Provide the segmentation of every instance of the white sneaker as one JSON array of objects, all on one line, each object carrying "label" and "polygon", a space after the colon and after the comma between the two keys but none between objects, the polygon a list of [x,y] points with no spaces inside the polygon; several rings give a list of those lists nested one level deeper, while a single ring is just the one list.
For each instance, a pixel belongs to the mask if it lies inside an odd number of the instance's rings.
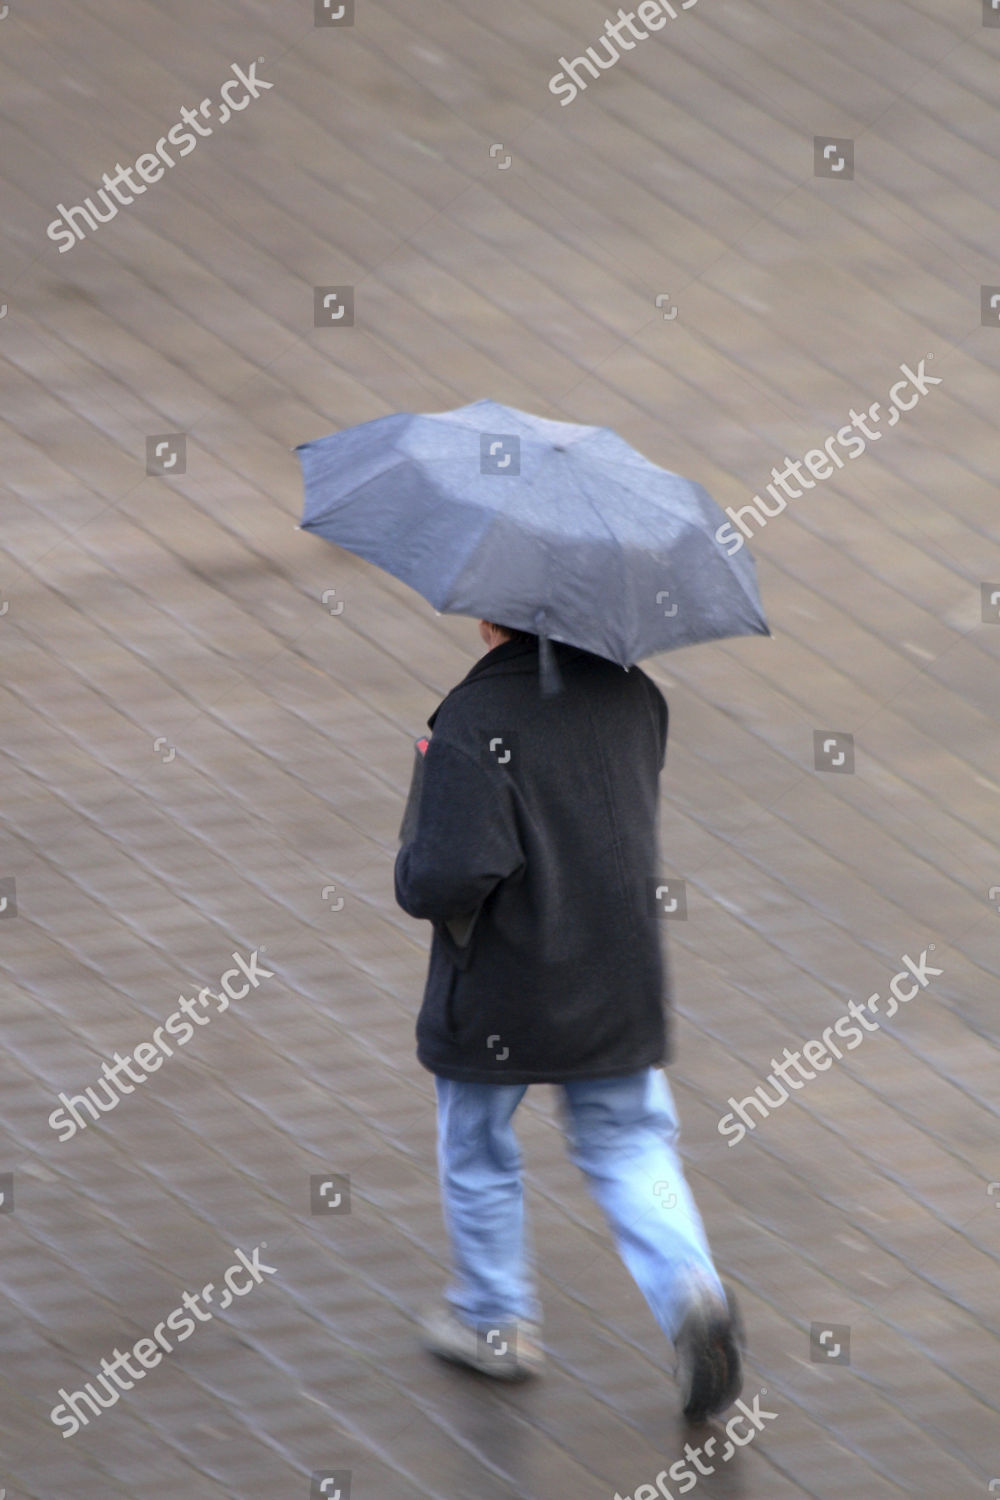
[{"label": "white sneaker", "polygon": [[545,1358],[540,1339],[541,1329],[539,1324],[526,1320],[489,1324],[468,1325],[460,1320],[449,1304],[437,1304],[423,1310],[420,1317],[423,1347],[440,1358],[464,1365],[494,1379],[517,1381],[540,1375],[544,1368]]}]

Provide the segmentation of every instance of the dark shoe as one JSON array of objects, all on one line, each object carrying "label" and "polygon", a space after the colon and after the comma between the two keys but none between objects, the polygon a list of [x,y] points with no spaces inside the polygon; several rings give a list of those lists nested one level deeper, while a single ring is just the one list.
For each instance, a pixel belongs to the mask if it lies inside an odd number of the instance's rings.
[{"label": "dark shoe", "polygon": [[519,1381],[542,1373],[545,1361],[538,1324],[526,1321],[505,1323],[494,1328],[472,1326],[462,1323],[449,1305],[437,1305],[423,1310],[420,1319],[423,1346],[430,1352],[447,1361],[464,1365],[494,1379]]},{"label": "dark shoe", "polygon": [[740,1395],[742,1388],[742,1365],[741,1350],[746,1348],[745,1330],[739,1308],[732,1290],[727,1287],[725,1305],[712,1294],[702,1294],[691,1304],[675,1340],[675,1348],[678,1356],[677,1375],[683,1402],[684,1415],[690,1422],[700,1422],[728,1408]]}]

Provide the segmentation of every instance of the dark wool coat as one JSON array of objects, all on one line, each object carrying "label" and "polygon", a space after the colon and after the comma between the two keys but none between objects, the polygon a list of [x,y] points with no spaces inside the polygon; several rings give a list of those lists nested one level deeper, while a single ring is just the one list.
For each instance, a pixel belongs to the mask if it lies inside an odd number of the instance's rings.
[{"label": "dark wool coat", "polygon": [[[561,643],[552,643],[564,690],[553,698],[539,695],[537,642],[504,641],[482,657],[426,722],[433,731],[415,792],[415,832],[399,850],[395,864],[395,899],[410,916],[432,920],[434,928],[425,992],[416,1027],[418,1059],[429,1071],[447,1078],[490,1083],[536,1083],[624,1075],[668,1059],[667,968],[655,891],[661,882],[657,836],[658,780],[665,756],[668,716],[665,698],[647,675]],[[474,919],[467,944],[455,942],[463,915]]]}]

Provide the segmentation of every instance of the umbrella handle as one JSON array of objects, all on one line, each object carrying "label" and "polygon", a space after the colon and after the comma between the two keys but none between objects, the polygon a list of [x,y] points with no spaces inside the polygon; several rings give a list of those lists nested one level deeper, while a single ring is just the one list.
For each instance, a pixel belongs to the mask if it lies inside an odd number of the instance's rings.
[{"label": "umbrella handle", "polygon": [[546,620],[546,612],[543,607],[535,611],[533,618],[539,641],[539,670],[541,692],[543,696],[553,696],[563,691],[563,685],[556,661],[551,639],[543,628]]}]

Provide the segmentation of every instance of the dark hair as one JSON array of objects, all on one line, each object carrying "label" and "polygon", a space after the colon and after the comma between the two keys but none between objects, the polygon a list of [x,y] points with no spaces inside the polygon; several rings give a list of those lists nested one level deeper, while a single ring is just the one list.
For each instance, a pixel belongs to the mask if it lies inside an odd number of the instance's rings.
[{"label": "dark hair", "polygon": [[538,638],[537,634],[516,629],[494,622],[492,622],[496,628],[505,632],[514,640],[519,642],[537,644]]}]

